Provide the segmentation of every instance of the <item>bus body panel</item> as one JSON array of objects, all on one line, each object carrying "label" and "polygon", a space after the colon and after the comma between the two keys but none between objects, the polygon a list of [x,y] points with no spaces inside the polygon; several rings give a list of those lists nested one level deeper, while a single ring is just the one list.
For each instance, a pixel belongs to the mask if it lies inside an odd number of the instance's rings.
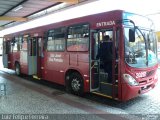
[{"label": "bus body panel", "polygon": [[11,54],[10,52],[8,55],[8,61],[9,59],[8,64],[8,68],[11,69],[15,69],[15,63],[19,61],[20,55],[20,53],[18,52],[14,52]]},{"label": "bus body panel", "polygon": [[68,69],[73,69],[79,72],[84,78],[84,75],[88,76],[89,75],[88,62],[89,61],[88,54],[80,53],[80,54],[75,52],[71,53],[59,52],[44,52],[44,58],[43,58],[45,62],[44,63],[44,69],[42,75],[43,73],[43,78],[50,81],[55,82],[60,84],[65,85],[65,77],[66,71],[70,70]]},{"label": "bus body panel", "polygon": [[[122,101],[126,101],[136,97],[140,95],[141,94],[145,93],[154,88],[158,80],[158,78],[155,78],[156,73],[157,71],[158,65],[152,66],[154,67],[140,68],[135,68],[131,67],[126,63],[124,62],[126,61],[121,61],[121,65],[123,66],[121,70],[121,75],[120,73],[121,78],[121,82],[120,86],[121,90],[120,89],[121,93],[121,97],[120,97]],[[125,82],[125,80],[123,78],[123,74],[127,74],[126,73],[131,75],[139,84],[138,86],[131,86]],[[122,46],[121,51],[125,51],[124,50],[124,49]],[[122,52],[122,54],[120,55],[124,56],[124,52]],[[123,56],[122,58],[124,58]]]},{"label": "bus body panel", "polygon": [[122,97],[121,101],[126,101],[136,97],[149,91],[154,88],[156,83],[157,83],[158,79],[154,79],[153,81],[144,85],[134,86],[130,86],[126,83],[124,83],[122,84],[123,92],[122,90],[123,95],[122,93]]},{"label": "bus body panel", "polygon": [[51,52],[45,52],[44,55],[44,72],[45,72],[43,77],[48,80],[54,82],[64,85],[64,70],[67,66],[67,64],[66,64],[67,62],[63,62],[65,61],[63,60],[68,61],[68,57],[62,53],[60,52],[56,53],[54,52],[55,53]]}]

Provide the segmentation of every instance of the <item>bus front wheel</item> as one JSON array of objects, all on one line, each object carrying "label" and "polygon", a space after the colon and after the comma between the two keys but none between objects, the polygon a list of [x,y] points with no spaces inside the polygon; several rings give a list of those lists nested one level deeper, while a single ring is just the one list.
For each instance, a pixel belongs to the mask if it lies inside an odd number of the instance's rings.
[{"label": "bus front wheel", "polygon": [[79,73],[75,72],[71,74],[69,80],[69,86],[72,93],[78,95],[83,95],[83,79],[81,75]]},{"label": "bus front wheel", "polygon": [[20,64],[18,63],[16,63],[15,68],[15,72],[17,76],[20,76],[21,75],[20,68]]}]

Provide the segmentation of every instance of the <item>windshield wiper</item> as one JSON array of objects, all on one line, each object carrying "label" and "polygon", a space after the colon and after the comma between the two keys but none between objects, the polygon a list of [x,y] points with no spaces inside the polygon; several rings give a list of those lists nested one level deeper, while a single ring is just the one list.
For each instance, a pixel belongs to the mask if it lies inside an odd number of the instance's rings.
[{"label": "windshield wiper", "polygon": [[139,30],[139,31],[142,35],[144,39],[145,43],[146,56],[146,66],[148,66],[148,47],[147,40],[145,36],[140,29],[136,26],[135,25],[135,29]]}]

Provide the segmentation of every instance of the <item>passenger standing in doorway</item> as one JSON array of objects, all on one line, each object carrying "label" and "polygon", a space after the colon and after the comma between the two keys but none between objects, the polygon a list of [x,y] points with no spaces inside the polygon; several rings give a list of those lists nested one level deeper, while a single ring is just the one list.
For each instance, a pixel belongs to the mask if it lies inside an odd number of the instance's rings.
[{"label": "passenger standing in doorway", "polygon": [[110,39],[109,35],[105,35],[107,36],[104,36],[102,43],[100,44],[99,55],[101,61],[102,59],[104,70],[107,74],[108,72],[108,80],[106,80],[110,83],[112,83],[112,41]]}]

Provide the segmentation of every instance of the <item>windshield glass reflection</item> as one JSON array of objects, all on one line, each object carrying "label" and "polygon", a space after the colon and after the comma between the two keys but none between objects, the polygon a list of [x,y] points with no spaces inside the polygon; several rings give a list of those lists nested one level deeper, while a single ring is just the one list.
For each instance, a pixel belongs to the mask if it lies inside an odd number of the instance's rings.
[{"label": "windshield glass reflection", "polygon": [[125,33],[125,60],[130,66],[139,68],[143,68],[153,66],[156,64],[157,64],[156,47],[156,41],[154,32],[142,29],[135,29],[135,41],[133,42],[129,42],[128,33],[129,35],[129,30],[130,28],[125,27],[124,31]]}]

